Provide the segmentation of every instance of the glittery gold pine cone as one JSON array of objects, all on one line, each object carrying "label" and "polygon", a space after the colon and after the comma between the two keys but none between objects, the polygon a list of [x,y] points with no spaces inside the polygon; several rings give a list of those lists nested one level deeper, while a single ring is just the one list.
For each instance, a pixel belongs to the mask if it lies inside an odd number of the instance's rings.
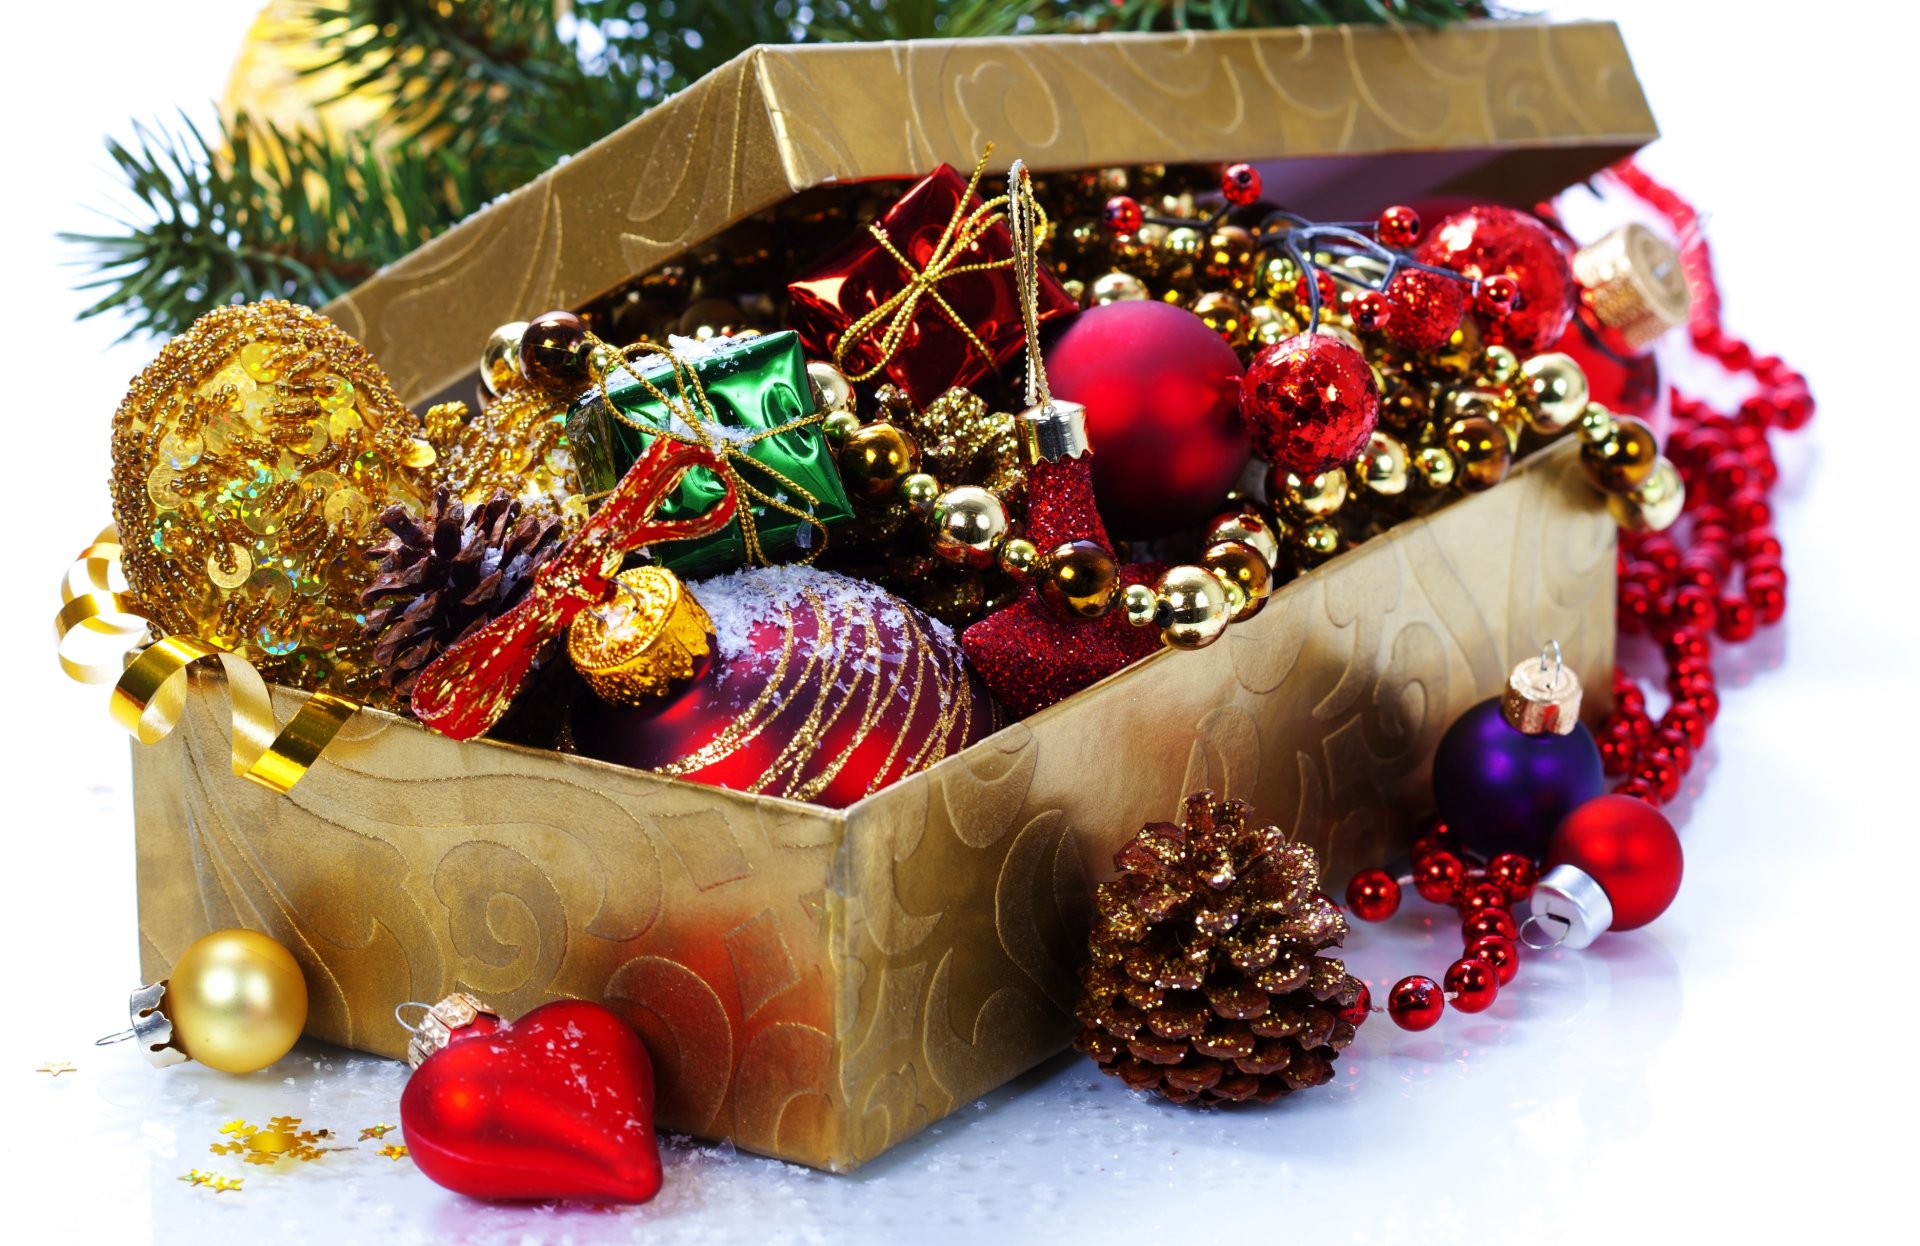
[{"label": "glittery gold pine cone", "polygon": [[1134,1089],[1153,1091],[1176,1102],[1266,1101],[1332,1080],[1334,1057],[1353,1040],[1361,983],[1336,959],[1317,955],[1344,940],[1346,920],[1319,889],[1316,855],[1274,826],[1248,826],[1249,806],[1201,791],[1186,798],[1182,824],[1150,823],[1114,855],[1121,876],[1098,887],[1096,917],[1077,1015],[1082,1027],[1074,1045]]}]

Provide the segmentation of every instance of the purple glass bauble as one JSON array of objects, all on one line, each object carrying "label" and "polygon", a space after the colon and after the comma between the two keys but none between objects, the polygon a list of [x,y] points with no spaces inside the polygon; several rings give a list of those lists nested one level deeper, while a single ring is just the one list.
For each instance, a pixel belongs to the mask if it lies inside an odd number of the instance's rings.
[{"label": "purple glass bauble", "polygon": [[1605,791],[1604,771],[1596,744],[1586,726],[1577,724],[1570,734],[1526,735],[1506,722],[1499,698],[1490,699],[1470,708],[1446,731],[1435,754],[1432,787],[1440,817],[1466,847],[1484,856],[1517,851],[1536,861],[1543,858],[1555,828],[1570,811]]}]

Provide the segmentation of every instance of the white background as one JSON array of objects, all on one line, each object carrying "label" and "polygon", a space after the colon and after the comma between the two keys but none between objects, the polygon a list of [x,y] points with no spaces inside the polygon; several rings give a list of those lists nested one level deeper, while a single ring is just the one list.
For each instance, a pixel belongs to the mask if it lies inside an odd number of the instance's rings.
[{"label": "white background", "polygon": [[[402,1066],[314,1046],[247,1080],[188,1066],[154,1072],[128,1047],[96,1052],[89,1040],[118,1027],[137,973],[131,812],[125,739],[107,722],[103,695],[58,675],[48,630],[58,576],[107,515],[108,417],[150,346],[110,346],[116,326],[80,323],[55,230],[82,227],[113,188],[101,136],[215,98],[256,0],[94,0],[7,6],[8,64],[0,85],[8,190],[0,207],[7,482],[0,492],[7,700],[0,702],[6,1005],[0,1027],[0,1235],[14,1242],[720,1241],[1259,1240],[1417,1242],[1844,1239],[1863,1232],[1910,1233],[1915,999],[1913,748],[1916,481],[1913,144],[1916,22],[1906,4],[1636,3],[1563,6],[1560,15],[1618,16],[1664,132],[1645,162],[1708,210],[1731,327],[1808,371],[1822,411],[1810,433],[1781,448],[1780,526],[1792,581],[1788,625],[1718,659],[1726,705],[1705,760],[1706,794],[1677,808],[1689,861],[1681,899],[1655,927],[1558,960],[1534,958],[1492,1011],[1408,1036],[1380,1017],[1364,1029],[1334,1084],[1267,1111],[1200,1113],[1135,1099],[1073,1058],[1048,1065],[850,1177],[836,1178],[684,1141],[670,1147],[666,1192],[651,1206],[618,1211],[499,1209],[463,1201],[363,1146],[291,1172],[247,1168],[244,1192],[219,1196],[178,1183],[227,1119],[288,1114],[346,1133],[395,1116]],[[1443,969],[1456,944],[1405,919],[1355,936],[1348,963],[1372,981]],[[56,1080],[32,1070],[50,1058],[80,1065]]]}]

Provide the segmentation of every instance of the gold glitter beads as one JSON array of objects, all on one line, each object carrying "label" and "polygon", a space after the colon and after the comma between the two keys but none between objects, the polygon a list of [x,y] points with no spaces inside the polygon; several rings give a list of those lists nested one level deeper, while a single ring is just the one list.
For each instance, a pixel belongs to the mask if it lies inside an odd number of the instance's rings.
[{"label": "gold glitter beads", "polygon": [[1223,634],[1232,617],[1227,588],[1217,576],[1203,566],[1180,565],[1171,568],[1161,576],[1155,589],[1156,605],[1154,621],[1159,623],[1162,643],[1177,649],[1198,649],[1210,645]]},{"label": "gold glitter beads", "polygon": [[613,596],[602,605],[580,612],[569,628],[567,647],[570,660],[597,696],[612,704],[639,707],[665,696],[697,676],[712,651],[712,625],[705,611],[672,572],[658,566],[643,566],[619,574]]},{"label": "gold glitter beads", "polygon": [[1118,587],[1118,562],[1113,555],[1097,543],[1083,540],[1063,543],[1047,553],[1039,594],[1054,611],[1063,617],[1089,619],[1103,616],[1111,606]]},{"label": "gold glitter beads", "polygon": [[113,499],[129,586],[159,631],[193,637],[248,658],[271,681],[365,697],[374,689],[357,679],[371,647],[361,634],[359,596],[375,571],[368,553],[375,516],[392,504],[418,510],[430,490],[428,466],[436,456],[420,426],[366,350],[327,320],[303,308],[272,300],[214,310],[166,345],[131,386],[113,421]]},{"label": "gold glitter beads", "polygon": [[993,565],[997,549],[1009,531],[1009,519],[1004,505],[993,493],[976,486],[959,486],[942,494],[933,502],[929,516],[932,533],[930,545],[935,555],[947,563],[972,570],[982,570]]},{"label": "gold glitter beads", "polygon": [[869,502],[887,501],[906,478],[919,470],[920,450],[912,435],[891,423],[877,422],[858,429],[846,437],[837,457],[847,492]]},{"label": "gold glitter beads", "polygon": [[1512,461],[1512,445],[1507,431],[1492,419],[1475,416],[1452,421],[1445,430],[1444,444],[1457,465],[1454,483],[1466,492],[1479,492],[1493,487],[1505,479]]}]

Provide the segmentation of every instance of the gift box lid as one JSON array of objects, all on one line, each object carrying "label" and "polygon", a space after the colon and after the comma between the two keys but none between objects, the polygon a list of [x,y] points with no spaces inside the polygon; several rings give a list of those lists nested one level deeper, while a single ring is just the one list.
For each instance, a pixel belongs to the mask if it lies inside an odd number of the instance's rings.
[{"label": "gift box lid", "polygon": [[[454,389],[474,374],[480,345],[495,326],[557,307],[579,307],[745,218],[812,188],[867,179],[916,177],[943,161],[968,168],[985,141],[997,141],[997,168],[1018,156],[1037,170],[1234,159],[1285,163],[1267,185],[1297,206],[1331,216],[1380,185],[1401,197],[1498,186],[1503,197],[1545,196],[1653,140],[1658,132],[1615,25],[1495,20],[1433,31],[1383,25],[1164,35],[1117,34],[754,47],[558,167],[425,244],[324,309],[386,364],[402,397],[413,404]],[[1390,181],[1375,180],[1373,157],[1395,155]]]}]

